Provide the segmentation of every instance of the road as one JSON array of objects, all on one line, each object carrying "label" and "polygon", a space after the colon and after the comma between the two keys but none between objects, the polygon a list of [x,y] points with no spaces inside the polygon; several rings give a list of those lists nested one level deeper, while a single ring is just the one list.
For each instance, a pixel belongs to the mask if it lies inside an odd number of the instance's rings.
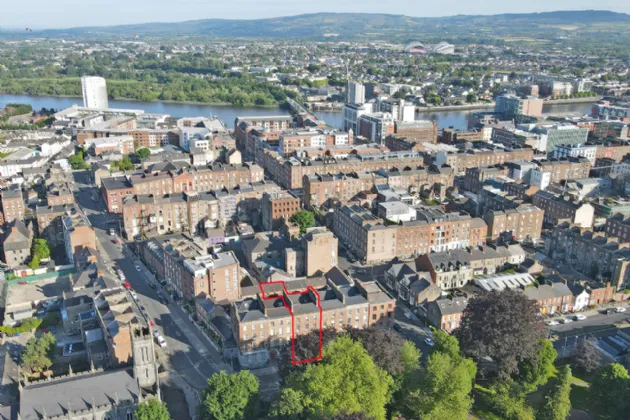
[{"label": "road", "polygon": [[[162,354],[168,370],[176,374],[189,386],[198,397],[207,384],[207,379],[213,374],[221,370],[232,372],[234,367],[224,362],[220,353],[214,346],[197,328],[189,318],[188,314],[178,305],[170,303],[166,305],[160,303],[156,290],[148,285],[153,276],[143,264],[136,259],[128,249],[124,250],[122,245],[113,244],[114,237],[109,236],[109,229],[113,228],[118,231],[120,227],[120,216],[104,213],[105,204],[95,186],[90,185],[91,181],[87,173],[74,172],[77,189],[76,200],[87,216],[96,231],[99,249],[104,261],[110,265],[117,264],[135,291],[150,318],[160,330],[168,344],[167,349],[158,349],[158,354]],[[279,390],[279,377],[277,372],[264,368],[250,371],[259,378],[261,393],[265,396],[270,396]],[[93,196],[98,197],[97,201],[92,200]],[[167,296],[166,292],[162,291],[162,295]],[[135,268],[140,267],[140,272]]]},{"label": "road", "polygon": [[184,382],[194,389],[197,395],[204,389],[210,376],[220,370],[232,370],[223,363],[220,354],[196,328],[188,318],[188,314],[175,304],[164,305],[159,302],[156,290],[149,287],[145,272],[137,270],[132,256],[123,254],[122,246],[113,243],[113,239],[108,233],[110,227],[117,228],[116,217],[104,214],[101,200],[94,202],[91,197],[98,194],[97,189],[90,185],[86,174],[75,172],[75,180],[78,190],[75,196],[78,205],[82,208],[96,232],[98,250],[109,267],[114,263],[120,268],[136,293],[150,318],[160,330],[168,344],[167,348],[158,350],[158,355],[162,355],[166,368],[178,374]]},{"label": "road", "polygon": [[[565,324],[561,324],[549,327],[552,333],[568,333],[574,330],[578,331],[579,330],[588,327],[611,325],[611,326],[616,323],[624,322],[630,320],[630,311],[622,313],[615,313],[608,315],[599,313],[593,314],[587,314],[587,319],[582,321],[575,321]],[[569,315],[564,318],[569,318],[573,315]]]}]

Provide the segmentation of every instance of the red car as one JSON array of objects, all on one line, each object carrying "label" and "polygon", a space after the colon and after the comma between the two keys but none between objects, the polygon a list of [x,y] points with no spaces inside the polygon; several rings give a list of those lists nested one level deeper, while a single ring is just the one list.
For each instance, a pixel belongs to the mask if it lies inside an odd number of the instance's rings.
[{"label": "red car", "polygon": [[131,289],[131,286],[129,282],[127,281],[125,281],[124,286],[127,290]]}]

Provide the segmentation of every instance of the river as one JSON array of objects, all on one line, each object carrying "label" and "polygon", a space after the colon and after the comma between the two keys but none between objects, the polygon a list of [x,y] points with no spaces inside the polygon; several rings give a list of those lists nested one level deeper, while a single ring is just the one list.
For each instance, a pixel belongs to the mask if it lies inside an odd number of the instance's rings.
[{"label": "river", "polygon": [[[287,115],[289,111],[278,108],[246,107],[177,103],[149,102],[118,100],[110,100],[109,104],[111,108],[141,109],[148,113],[164,113],[176,117],[216,116],[226,123],[228,127],[233,128],[235,117],[245,116]],[[29,96],[25,95],[8,95],[0,93],[0,107],[4,107],[8,103],[18,103],[31,104],[34,110],[38,110],[44,107],[59,110],[70,107],[75,104],[82,107],[82,98]],[[445,111],[421,113],[416,114],[416,119],[429,119],[436,120],[440,129],[450,127],[457,129],[466,130],[469,116],[474,111],[468,110],[466,111]],[[570,114],[579,115],[590,113],[592,103],[577,103],[579,104],[545,105],[543,109],[543,114],[564,115]],[[341,112],[319,111],[314,113],[317,117],[326,121],[332,126],[341,128],[343,123],[343,116]]]}]

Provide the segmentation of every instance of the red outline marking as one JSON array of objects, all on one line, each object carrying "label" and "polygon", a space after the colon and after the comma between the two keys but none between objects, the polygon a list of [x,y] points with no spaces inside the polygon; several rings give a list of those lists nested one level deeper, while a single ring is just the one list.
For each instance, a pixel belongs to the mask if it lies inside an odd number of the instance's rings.
[{"label": "red outline marking", "polygon": [[[322,359],[323,337],[323,331],[322,327],[323,319],[322,315],[323,311],[320,302],[320,296],[316,289],[308,285],[306,291],[298,292],[288,292],[285,282],[280,280],[281,281],[276,281],[264,283],[259,283],[259,287],[261,291],[263,300],[270,300],[279,298],[282,300],[284,307],[288,310],[291,317],[291,331],[292,365],[298,365],[317,361]],[[270,285],[273,284],[281,284],[286,295],[299,295],[308,294],[308,290],[313,291],[317,298],[317,306],[319,310],[319,356],[302,360],[295,360],[295,326],[294,315],[290,306],[286,303],[284,295],[279,295],[265,296],[265,292],[263,288],[264,285]]]}]

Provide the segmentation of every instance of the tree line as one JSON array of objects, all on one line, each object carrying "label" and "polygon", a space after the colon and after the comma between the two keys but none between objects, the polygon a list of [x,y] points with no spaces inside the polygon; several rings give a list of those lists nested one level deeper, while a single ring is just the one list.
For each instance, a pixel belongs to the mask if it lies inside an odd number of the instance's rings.
[{"label": "tree line", "polygon": [[[464,312],[460,327],[452,335],[440,330],[433,332],[433,345],[422,363],[420,350],[411,342],[392,331],[377,327],[360,330],[339,331],[328,329],[323,332],[323,358],[316,362],[295,366],[291,364],[291,351],[283,348],[277,358],[283,383],[279,395],[271,401],[262,400],[258,378],[246,370],[231,374],[220,372],[210,378],[201,400],[200,417],[205,420],[236,420],[255,419],[274,420],[349,419],[364,420],[407,419],[440,420],[444,419],[467,420],[471,414],[488,419],[521,420],[563,420],[568,418],[574,401],[588,400],[589,410],[605,418],[625,418],[629,406],[624,396],[630,391],[630,376],[623,366],[615,364],[603,366],[591,342],[583,342],[572,359],[557,360],[558,354],[546,336],[546,330],[540,319],[538,305],[517,291],[488,292],[471,298]],[[319,351],[319,332],[315,332],[295,339],[295,357],[299,360],[316,356]],[[573,370],[584,373],[587,369],[594,378],[590,388],[576,388]],[[573,395],[579,391],[585,394],[578,398]]]}]

